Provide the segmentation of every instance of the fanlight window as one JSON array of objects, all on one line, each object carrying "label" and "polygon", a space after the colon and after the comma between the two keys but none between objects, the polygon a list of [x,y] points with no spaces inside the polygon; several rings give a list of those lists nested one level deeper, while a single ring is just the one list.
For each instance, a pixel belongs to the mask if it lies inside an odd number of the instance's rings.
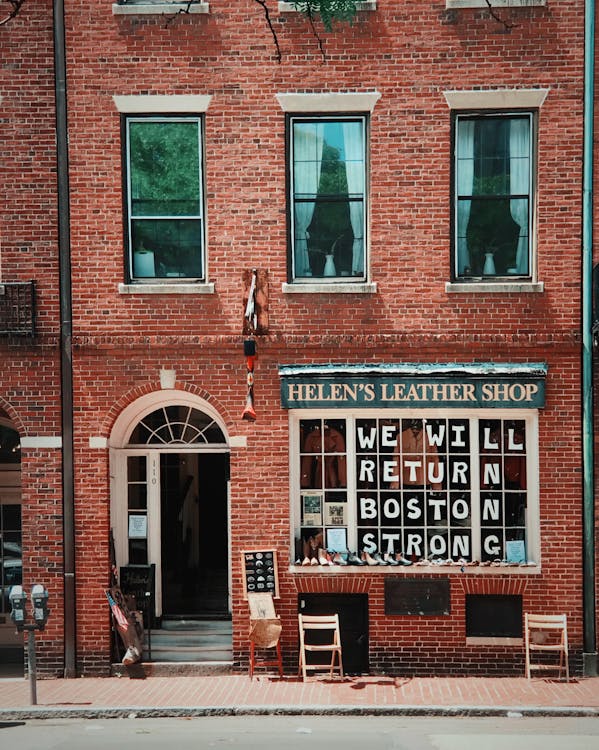
[{"label": "fanlight window", "polygon": [[134,428],[128,442],[128,446],[151,445],[177,445],[225,443],[225,437],[221,429],[212,417],[203,412],[188,406],[175,405],[160,408],[145,416]]}]

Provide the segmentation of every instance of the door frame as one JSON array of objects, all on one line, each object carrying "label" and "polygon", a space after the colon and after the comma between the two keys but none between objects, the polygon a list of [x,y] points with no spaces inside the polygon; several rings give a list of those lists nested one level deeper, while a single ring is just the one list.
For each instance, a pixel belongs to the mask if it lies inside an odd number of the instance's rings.
[{"label": "door frame", "polygon": [[[160,458],[161,453],[193,454],[230,453],[230,443],[227,430],[219,414],[208,402],[186,391],[169,390],[150,393],[127,406],[115,421],[109,441],[110,487],[111,508],[110,517],[114,543],[117,570],[129,563],[128,527],[127,458],[131,456],[146,456],[147,465],[147,526],[148,564],[155,563],[155,616],[160,617],[162,612],[161,519]],[[189,406],[206,414],[214,420],[224,435],[225,443],[182,443],[128,447],[128,440],[137,424],[147,415],[159,408],[169,406]],[[230,479],[226,476],[227,532],[229,542],[231,538],[230,495]],[[228,562],[228,607],[231,612],[232,563],[229,543]]]}]

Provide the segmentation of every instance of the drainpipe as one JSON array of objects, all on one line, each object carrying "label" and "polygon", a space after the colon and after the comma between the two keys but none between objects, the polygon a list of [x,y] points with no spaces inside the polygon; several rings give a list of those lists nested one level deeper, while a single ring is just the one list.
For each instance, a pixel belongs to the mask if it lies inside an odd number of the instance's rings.
[{"label": "drainpipe", "polygon": [[593,369],[592,297],[593,281],[592,267],[593,261],[593,166],[594,108],[595,0],[585,0],[584,71],[584,129],[582,229],[583,233],[582,254],[582,343],[583,451],[583,670],[584,676],[597,676],[595,591],[594,488]]},{"label": "drainpipe", "polygon": [[65,29],[64,17],[64,0],[53,0],[53,21],[56,127],[59,261],[61,392],[63,524],[64,581],[63,585],[64,607],[64,677],[76,677],[76,639],[74,502],[73,435],[73,394],[72,339],[71,260],[70,233],[70,203],[67,120]]}]

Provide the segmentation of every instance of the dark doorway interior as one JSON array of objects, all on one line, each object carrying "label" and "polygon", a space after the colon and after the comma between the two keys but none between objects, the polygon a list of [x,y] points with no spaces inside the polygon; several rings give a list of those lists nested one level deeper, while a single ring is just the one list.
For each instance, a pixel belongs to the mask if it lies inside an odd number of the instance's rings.
[{"label": "dark doorway interior", "polygon": [[349,674],[365,674],[369,673],[368,638],[368,596],[364,594],[298,594],[298,609],[300,613],[314,615],[339,613],[344,673]]},{"label": "dark doorway interior", "polygon": [[228,454],[193,454],[189,453],[177,454],[166,453],[161,455],[162,606],[164,618],[216,618],[229,616],[228,593],[228,539],[227,486],[229,459]]}]

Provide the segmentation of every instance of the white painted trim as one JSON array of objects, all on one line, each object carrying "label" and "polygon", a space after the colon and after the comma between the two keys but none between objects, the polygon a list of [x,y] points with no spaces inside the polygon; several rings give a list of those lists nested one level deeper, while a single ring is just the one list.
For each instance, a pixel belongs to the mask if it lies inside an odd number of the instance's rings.
[{"label": "white painted trim", "polygon": [[27,449],[32,448],[62,448],[62,436],[31,436],[29,437],[21,437],[20,442],[21,448]]},{"label": "white painted trim", "polygon": [[229,446],[232,448],[247,448],[248,443],[247,436],[243,435],[239,435],[237,436],[231,436],[229,439]]},{"label": "white painted trim", "polygon": [[142,295],[173,294],[188,295],[192,294],[199,295],[209,295],[215,293],[215,283],[177,284],[166,283],[164,284],[151,284],[141,283],[131,284],[119,283],[118,288],[118,293],[122,295]]},{"label": "white painted trim", "polygon": [[539,88],[537,89],[466,90],[458,90],[444,91],[443,94],[450,109],[465,110],[498,109],[526,108],[531,109],[540,107],[544,102],[550,89]]},{"label": "white painted trim", "polygon": [[[510,8],[527,7],[546,6],[548,0],[492,0],[492,4],[493,8]],[[490,8],[486,0],[446,0],[446,9]]]},{"label": "white painted trim", "polygon": [[190,113],[194,114],[206,112],[209,107],[212,97],[211,95],[190,95],[113,95],[113,101],[118,111],[125,114]]},{"label": "white painted trim", "polygon": [[492,294],[505,293],[544,293],[544,282],[523,282],[463,282],[446,282],[444,290],[448,293],[471,293],[484,294],[488,293]]},{"label": "white painted trim", "polygon": [[300,294],[304,293],[317,294],[372,294],[377,292],[377,284],[373,282],[353,283],[301,283],[298,282],[294,283],[282,283],[282,292],[288,294]]},{"label": "white painted trim", "polygon": [[137,15],[175,13],[182,12],[192,14],[205,14],[209,13],[209,3],[200,2],[191,4],[181,0],[161,0],[161,2],[152,2],[148,0],[148,2],[126,5],[122,5],[117,3],[113,3],[112,8],[113,15]]},{"label": "white painted trim", "polygon": [[108,447],[108,442],[107,438],[100,436],[93,437],[93,436],[89,438],[89,447],[92,449],[104,449]]},{"label": "white painted trim", "polygon": [[354,112],[372,112],[381,95],[378,91],[371,92],[328,92],[306,93],[280,93],[275,95],[283,112],[306,113],[341,112],[345,113]]},{"label": "white painted trim", "polygon": [[[358,0],[356,3],[356,7],[358,11],[375,11],[377,8],[377,0]],[[278,9],[280,13],[298,12],[293,3],[282,0],[279,0],[278,5]]]}]

